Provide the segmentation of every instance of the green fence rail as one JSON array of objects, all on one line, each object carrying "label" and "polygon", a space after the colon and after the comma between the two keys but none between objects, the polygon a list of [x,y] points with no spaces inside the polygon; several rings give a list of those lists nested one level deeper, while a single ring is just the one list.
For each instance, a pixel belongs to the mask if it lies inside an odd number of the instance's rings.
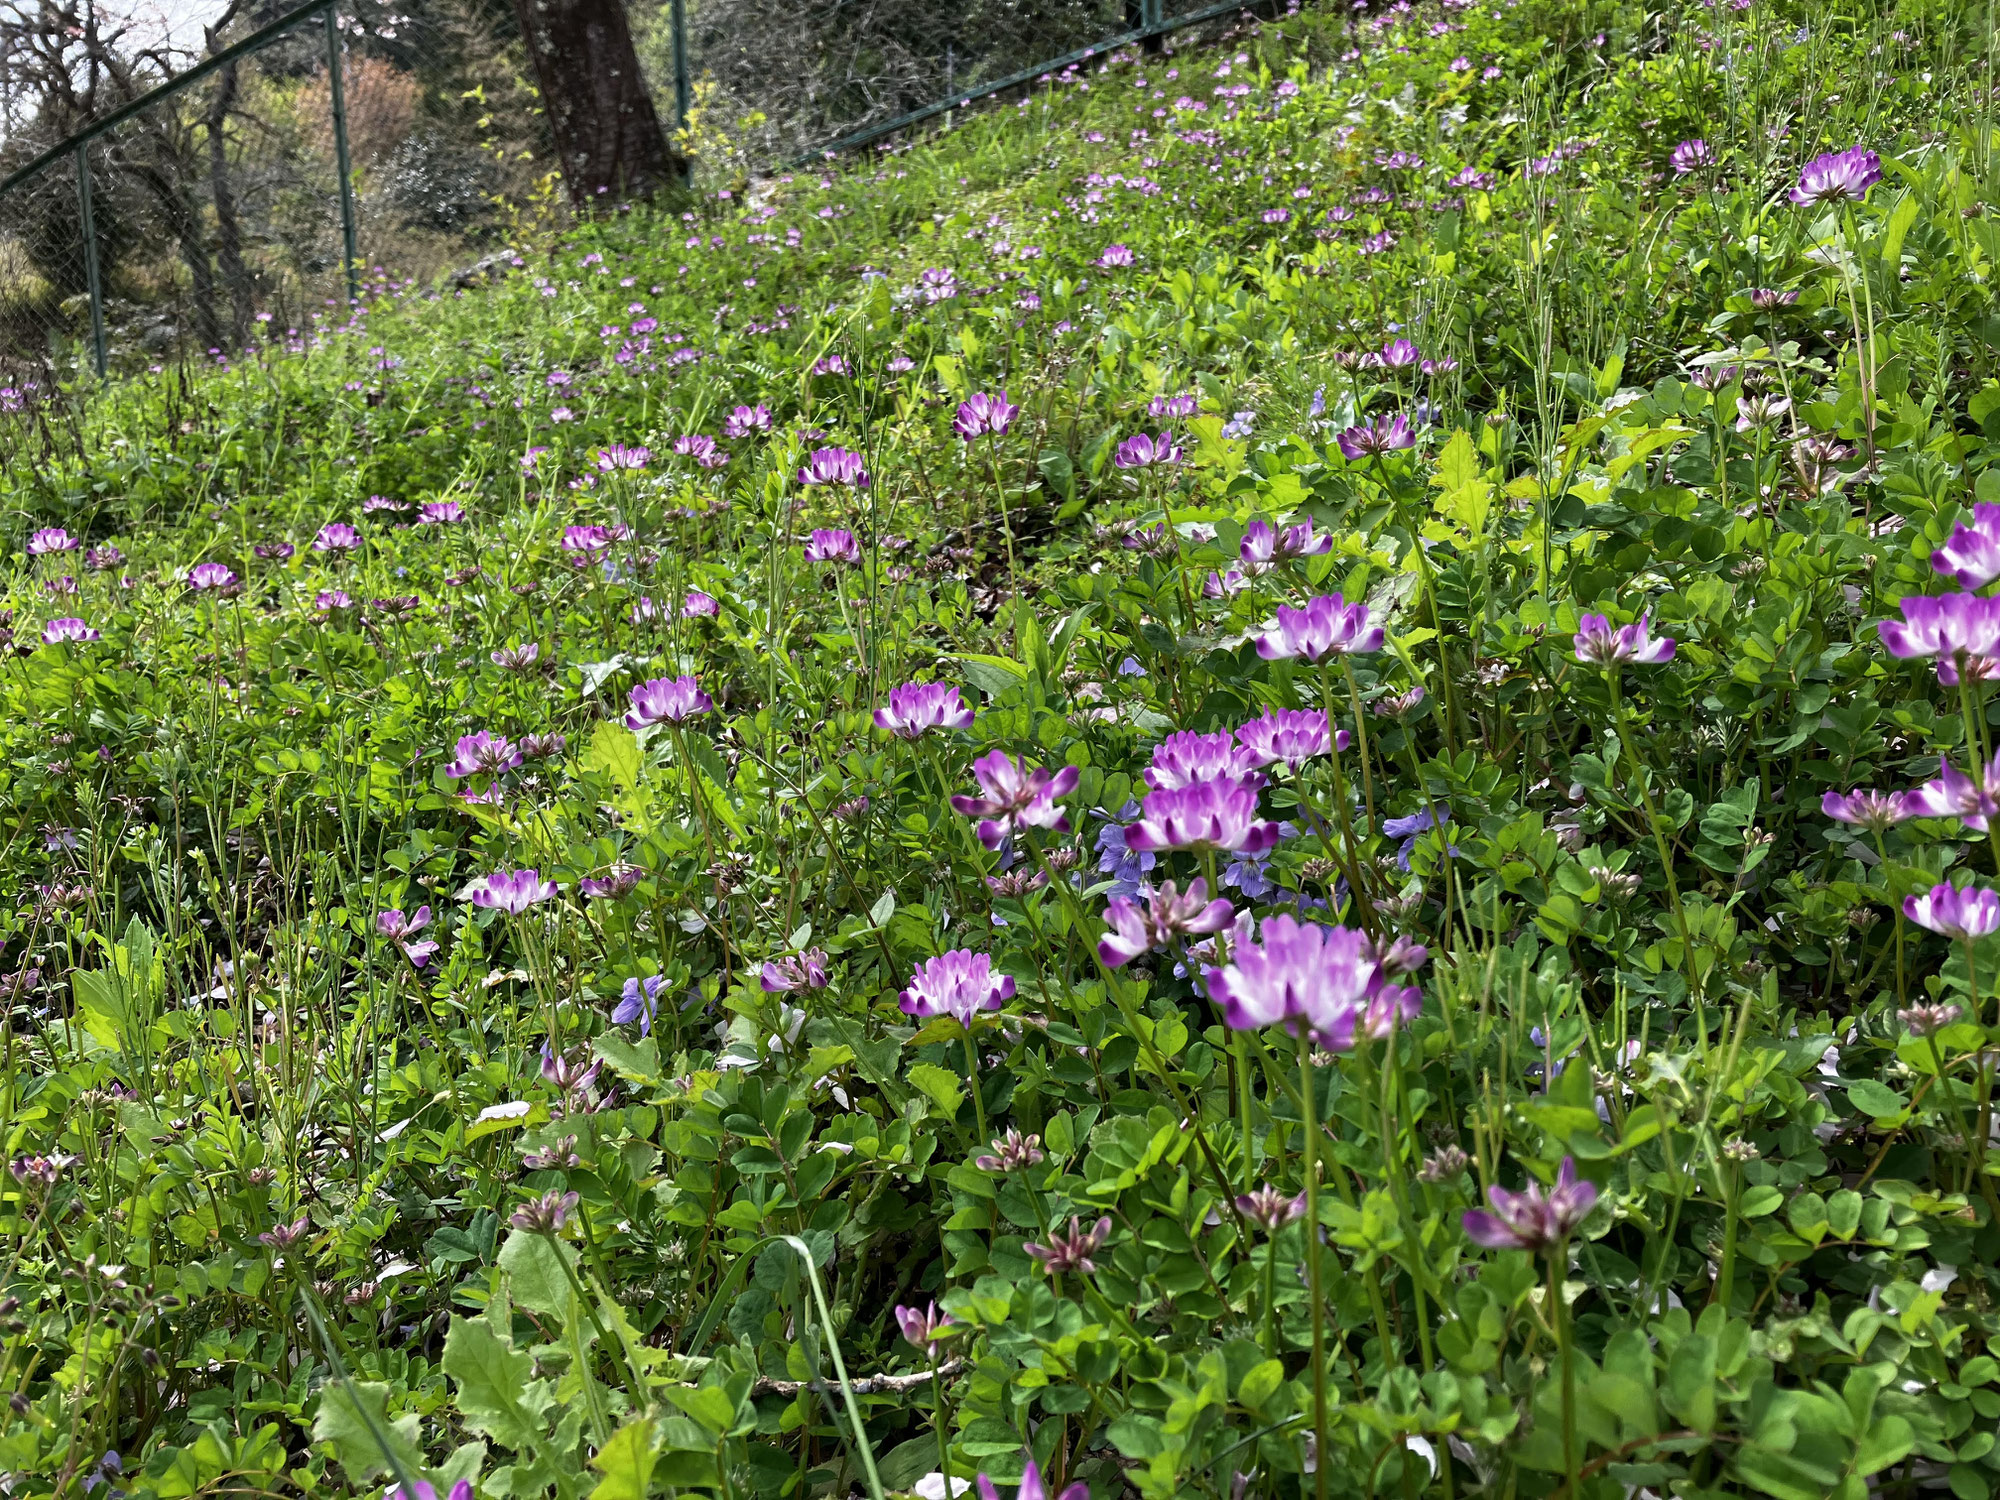
[{"label": "green fence rail", "polygon": [[[49,392],[83,375],[189,356],[226,360],[259,343],[304,340],[345,321],[372,286],[432,277],[506,246],[497,202],[533,186],[520,160],[548,157],[540,126],[531,98],[493,101],[486,81],[521,71],[504,63],[506,40],[382,13],[372,0],[309,0],[17,164],[0,164],[0,410],[26,385]],[[1272,1],[1038,0],[1030,6],[910,1],[874,34],[849,33],[851,7],[775,8],[755,0],[632,0],[646,67],[699,152],[716,116],[743,120],[713,171],[729,174],[820,160],[922,125],[992,96],[1027,88],[1125,47],[1161,50],[1172,32],[1268,6]],[[438,117],[459,99],[476,99],[462,120]],[[512,135],[493,136],[494,120],[515,121]]]}]

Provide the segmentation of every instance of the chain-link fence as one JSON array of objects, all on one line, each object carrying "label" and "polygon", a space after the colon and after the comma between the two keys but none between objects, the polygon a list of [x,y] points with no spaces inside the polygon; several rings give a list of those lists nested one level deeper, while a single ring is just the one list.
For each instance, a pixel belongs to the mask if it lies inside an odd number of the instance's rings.
[{"label": "chain-link fence", "polygon": [[[0,147],[0,411],[26,406],[93,370],[99,375],[182,359],[230,360],[255,344],[299,342],[348,317],[348,303],[371,286],[469,268],[511,241],[522,215],[554,204],[553,154],[507,7],[498,0],[426,0],[422,18],[393,13],[376,0],[309,0],[149,91],[132,84],[132,100],[64,133],[39,118]],[[723,180],[875,138],[1129,45],[1156,47],[1175,29],[1236,14],[1243,0],[829,0],[789,7],[761,0],[636,0],[633,29],[663,122],[678,123],[704,178]]]}]

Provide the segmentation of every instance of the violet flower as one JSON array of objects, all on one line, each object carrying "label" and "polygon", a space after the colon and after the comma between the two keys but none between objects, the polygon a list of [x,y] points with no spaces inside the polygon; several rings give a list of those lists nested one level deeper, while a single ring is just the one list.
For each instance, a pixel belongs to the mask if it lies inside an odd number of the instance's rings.
[{"label": "violet flower", "polygon": [[957,408],[953,425],[958,436],[967,443],[986,436],[998,437],[1007,433],[1020,409],[1009,402],[1007,392],[1003,389],[996,394],[982,392],[974,393]]},{"label": "violet flower", "polygon": [[[1113,1221],[1107,1216],[1101,1218],[1087,1231],[1081,1229],[1079,1220],[1073,1216],[1067,1236],[1060,1230],[1053,1232],[1047,1245],[1030,1242],[1023,1245],[1023,1250],[1051,1275],[1075,1272],[1087,1274],[1095,1271],[1093,1257],[1108,1239]],[[1068,1500],[1070,1492],[1066,1490],[1064,1500]]]},{"label": "violet flower", "polygon": [[1613,630],[1607,616],[1588,612],[1580,617],[1574,641],[1575,659],[1581,663],[1609,667],[1627,664],[1652,665],[1673,660],[1678,644],[1671,638],[1652,639],[1650,635],[1650,612],[1649,608],[1633,623]]},{"label": "violet flower", "polygon": [[1175,441],[1170,431],[1162,431],[1155,437],[1142,432],[1119,443],[1114,456],[1115,466],[1121,469],[1137,469],[1179,463],[1185,452]]},{"label": "violet flower", "polygon": [[1420,351],[1409,338],[1399,337],[1385,344],[1383,348],[1374,358],[1373,363],[1379,368],[1398,369],[1418,365],[1421,360]]},{"label": "violet flower", "polygon": [[1171,880],[1145,895],[1143,906],[1123,896],[1115,897],[1108,903],[1105,919],[1110,929],[1100,940],[1097,951],[1106,967],[1121,967],[1148,951],[1167,948],[1187,936],[1212,934],[1230,926],[1235,910],[1227,899],[1210,900],[1206,881],[1197,877],[1182,894]]},{"label": "violet flower", "polygon": [[814,451],[798,472],[797,479],[802,486],[835,485],[866,489],[870,482],[862,457],[856,453],[839,447],[824,447]]},{"label": "violet flower", "polygon": [[1891,655],[1899,659],[1937,658],[1937,674],[1941,685],[1958,686],[1961,672],[1978,681],[1993,675],[2000,660],[2000,600],[1965,593],[1940,596],[1910,596],[1899,601],[1904,621],[1883,620],[1878,627],[1879,638]]},{"label": "violet flower", "polygon": [[1237,1196],[1235,1200],[1237,1211],[1248,1221],[1256,1224],[1269,1235],[1304,1215],[1307,1206],[1303,1192],[1290,1197],[1273,1185],[1265,1184],[1249,1193]]},{"label": "violet flower", "polygon": [[1376,419],[1371,423],[1349,427],[1337,434],[1336,441],[1343,456],[1351,462],[1415,447],[1416,437],[1407,416],[1398,413],[1389,417]]},{"label": "violet flower", "polygon": [[725,437],[731,439],[741,439],[754,433],[767,432],[772,428],[772,414],[768,408],[760,404],[755,406],[738,405],[724,418],[723,429]]},{"label": "violet flower", "polygon": [[235,572],[224,564],[213,562],[203,562],[193,566],[186,576],[186,583],[191,590],[199,592],[211,591],[223,593],[235,591],[240,582]]},{"label": "violet flower", "polygon": [[73,550],[80,545],[79,540],[60,527],[40,528],[30,535],[27,545],[27,553],[32,556],[52,554]]},{"label": "violet flower", "polygon": [[969,1031],[978,1014],[999,1010],[1015,992],[1015,983],[1011,976],[993,974],[990,954],[961,949],[947,952],[917,965],[907,987],[899,994],[899,1010],[920,1020],[947,1015]]},{"label": "violet flower", "polygon": [[700,690],[696,676],[684,675],[677,678],[656,678],[631,688],[627,696],[633,708],[623,717],[626,726],[635,730],[660,722],[680,724],[713,711],[712,697]]},{"label": "violet flower", "polygon": [[1596,1185],[1577,1177],[1573,1157],[1565,1156],[1553,1188],[1546,1190],[1532,1181],[1517,1193],[1493,1186],[1486,1193],[1493,1211],[1467,1210],[1461,1219],[1466,1234],[1477,1243],[1489,1249],[1539,1251],[1558,1245],[1587,1218],[1599,1195]]},{"label": "violet flower", "polygon": [[719,603],[714,597],[703,591],[691,589],[686,593],[680,613],[682,618],[687,619],[719,617]]},{"label": "violet flower", "polygon": [[831,982],[827,966],[829,956],[823,948],[813,948],[796,955],[765,962],[761,968],[760,987],[766,993],[787,993],[802,989],[823,989]]},{"label": "violet flower", "polygon": [[1941,759],[1939,777],[1899,795],[1900,810],[1904,817],[1955,817],[1975,832],[1987,832],[1990,817],[2000,812],[2000,803],[1988,789],[2000,783],[2000,755],[1987,767],[1983,782],[1978,783],[1952,765],[1947,755]]},{"label": "violet flower", "polygon": [[324,553],[339,555],[350,552],[359,547],[361,540],[359,533],[353,526],[340,522],[331,522],[322,526],[312,544],[313,550]]},{"label": "violet flower", "polygon": [[426,903],[407,916],[402,909],[387,909],[376,913],[376,929],[380,936],[397,947],[415,968],[423,969],[440,946],[432,940],[413,941],[415,934],[428,927],[432,919],[431,907]]},{"label": "violet flower", "polygon": [[585,877],[579,881],[578,888],[585,897],[596,899],[620,899],[635,889],[645,873],[640,867],[629,863],[621,862],[612,865],[603,876]]},{"label": "violet flower", "polygon": [[542,879],[535,867],[516,870],[497,870],[472,887],[471,898],[473,905],[519,915],[531,906],[554,896],[557,890],[553,883]]},{"label": "violet flower", "polygon": [[1147,786],[1155,790],[1176,789],[1221,777],[1259,786],[1264,782],[1258,768],[1265,763],[1226,732],[1204,734],[1181,730],[1167,736],[1154,748],[1149,766],[1141,773]]},{"label": "violet flower", "polygon": [[1056,804],[1073,790],[1081,777],[1078,767],[1067,765],[1055,773],[1019,762],[997,749],[972,763],[971,771],[984,796],[976,798],[960,794],[951,797],[951,807],[963,816],[980,819],[976,831],[985,848],[995,849],[1015,831],[1034,827],[1068,833],[1072,825]]},{"label": "violet flower", "polygon": [[1257,637],[1257,653],[1266,660],[1296,658],[1317,661],[1331,655],[1364,654],[1380,650],[1385,637],[1384,626],[1370,623],[1370,609],[1363,603],[1348,604],[1339,593],[1312,598],[1302,610],[1282,605],[1277,608],[1275,627]]},{"label": "violet flower", "polygon": [[605,473],[643,469],[651,459],[650,450],[643,446],[627,446],[614,444],[597,452],[595,460],[597,469]]},{"label": "violet flower", "polygon": [[1234,945],[1228,966],[1204,971],[1210,995],[1233,1030],[1252,1030],[1275,1025],[1304,1034],[1329,1051],[1351,1051],[1358,1019],[1382,980],[1373,942],[1356,929],[1301,923],[1282,913],[1265,920],[1258,941]]},{"label": "violet flower", "polygon": [[525,759],[520,749],[504,737],[483,730],[474,735],[460,737],[455,745],[456,757],[445,769],[445,774],[456,781],[478,775],[497,775],[519,767]]},{"label": "violet flower", "polygon": [[1217,850],[1258,854],[1274,846],[1282,835],[1278,823],[1257,819],[1257,790],[1249,784],[1227,777],[1152,791],[1145,797],[1140,819],[1125,832],[1129,849],[1144,851],[1176,849]]},{"label": "violet flower", "polygon": [[1685,176],[1716,165],[1717,155],[1702,137],[1680,141],[1672,150],[1669,161],[1675,176]]},{"label": "violet flower", "polygon": [[925,1352],[928,1358],[936,1359],[940,1334],[944,1328],[954,1325],[955,1321],[948,1315],[940,1312],[933,1300],[924,1310],[913,1306],[897,1305],[893,1310],[902,1337],[909,1343]]},{"label": "violet flower", "polygon": [[874,711],[873,720],[876,727],[904,739],[914,741],[932,730],[968,728],[974,721],[974,711],[963,702],[958,687],[948,684],[911,682],[891,688],[886,705]]},{"label": "violet flower", "polygon": [[1134,253],[1123,243],[1112,243],[1100,254],[1095,263],[1099,268],[1110,269],[1130,267],[1135,263]]},{"label": "violet flower", "polygon": [[1822,797],[1822,811],[1825,816],[1841,822],[1865,828],[1876,834],[1916,814],[1910,809],[1904,794],[1882,792],[1870,789],[1858,789],[1845,794],[1829,791]]},{"label": "violet flower", "polygon": [[1964,589],[1976,589],[2000,577],[2000,505],[1983,502],[1974,505],[1971,526],[1959,521],[1946,542],[1931,553],[1931,564],[1937,572],[1953,579]]},{"label": "violet flower", "polygon": [[83,620],[71,616],[49,620],[43,628],[42,637],[44,644],[51,645],[66,643],[87,643],[101,640],[101,633],[89,627]]},{"label": "violet flower", "polygon": [[1256,766],[1281,762],[1295,772],[1309,759],[1327,754],[1330,747],[1346,750],[1350,737],[1343,729],[1330,741],[1326,714],[1317,710],[1290,710],[1270,708],[1259,718],[1239,726],[1234,735]]},{"label": "violet flower", "polygon": [[1872,186],[1883,177],[1879,155],[1858,145],[1844,151],[1819,155],[1802,170],[1798,183],[1789,194],[1792,202],[1801,205],[1828,204],[1863,201]]},{"label": "violet flower", "polygon": [[[1031,1456],[1013,1500],[1049,1500],[1041,1472]],[[1089,1489],[1087,1483],[1078,1481],[1068,1485],[1055,1500],[1089,1500]],[[990,1478],[982,1473],[976,1476],[975,1483],[979,1500],[1001,1500]],[[1025,1247],[1032,1256],[1038,1247],[1030,1245]],[[1101,1220],[1107,1235],[1110,1220]],[[1086,1260],[1081,1267],[1086,1270],[1093,1269]],[[948,1483],[946,1487],[948,1496],[951,1488]]]},{"label": "violet flower", "polygon": [[1927,892],[1906,897],[1903,906],[1904,915],[1911,921],[1930,931],[1960,941],[1976,940],[2000,929],[2000,895],[1991,890],[1971,886],[1961,889],[1939,882]]},{"label": "violet flower", "polygon": [[812,563],[839,563],[858,565],[862,559],[857,539],[852,532],[844,529],[813,529],[803,550],[805,561]]},{"label": "violet flower", "polygon": [[448,500],[425,502],[420,508],[417,524],[438,526],[456,524],[466,520],[466,514],[460,502]]}]

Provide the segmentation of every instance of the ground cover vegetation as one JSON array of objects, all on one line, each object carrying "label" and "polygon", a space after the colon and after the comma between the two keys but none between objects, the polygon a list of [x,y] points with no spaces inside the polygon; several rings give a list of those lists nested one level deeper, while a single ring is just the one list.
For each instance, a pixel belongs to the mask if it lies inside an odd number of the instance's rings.
[{"label": "ground cover vegetation", "polygon": [[1991,18],[1983,8],[1496,4],[1311,11],[1172,53],[1107,58],[921,144],[522,242],[479,286],[400,292],[228,359],[19,413],[4,466],[14,567],[5,693],[5,1267],[0,1458],[9,1493],[543,1495],[1274,1496],[1988,1496],[1996,1480],[1994,1049],[2000,982],[2000,773],[1989,684],[2000,670],[2000,389],[1995,364]]}]

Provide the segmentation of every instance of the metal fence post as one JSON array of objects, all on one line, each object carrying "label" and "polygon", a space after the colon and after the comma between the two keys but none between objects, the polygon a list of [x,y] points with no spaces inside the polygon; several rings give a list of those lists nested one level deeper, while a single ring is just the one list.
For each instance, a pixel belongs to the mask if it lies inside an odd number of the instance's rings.
[{"label": "metal fence post", "polygon": [[330,6],[323,12],[328,54],[331,111],[339,182],[345,277],[349,303],[358,301],[359,295],[356,218],[344,99],[342,61],[336,7]]},{"label": "metal fence post", "polygon": [[107,360],[103,313],[103,299],[97,239],[95,231],[91,184],[87,155],[87,142],[79,142],[75,149],[75,164],[89,303],[95,371],[101,380],[107,373]]}]

